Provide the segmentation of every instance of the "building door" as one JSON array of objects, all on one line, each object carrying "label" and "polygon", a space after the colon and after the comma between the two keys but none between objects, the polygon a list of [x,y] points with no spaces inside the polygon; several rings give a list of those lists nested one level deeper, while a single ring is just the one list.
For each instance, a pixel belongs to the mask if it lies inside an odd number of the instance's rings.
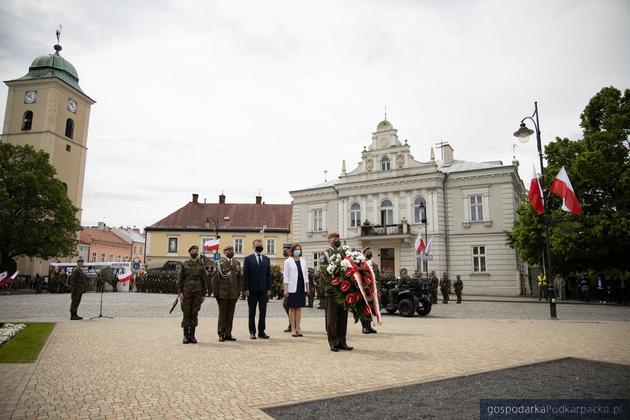
[{"label": "building door", "polygon": [[395,268],[395,248],[380,248],[380,255],[381,269],[382,277],[387,271],[390,277],[396,277]]}]

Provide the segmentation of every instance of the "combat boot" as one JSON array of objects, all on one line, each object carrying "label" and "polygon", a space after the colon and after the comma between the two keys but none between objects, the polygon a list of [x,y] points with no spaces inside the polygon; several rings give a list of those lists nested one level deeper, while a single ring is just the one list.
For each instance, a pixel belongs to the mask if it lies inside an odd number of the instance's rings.
[{"label": "combat boot", "polygon": [[195,344],[197,343],[197,339],[195,337],[195,331],[196,327],[190,327],[189,342],[193,344]]},{"label": "combat boot", "polygon": [[83,318],[78,317],[76,313],[71,313],[70,321],[71,320],[79,320]]},{"label": "combat boot", "polygon": [[184,327],[183,330],[183,339],[182,343],[184,344],[188,344],[190,343],[189,336],[189,327]]}]

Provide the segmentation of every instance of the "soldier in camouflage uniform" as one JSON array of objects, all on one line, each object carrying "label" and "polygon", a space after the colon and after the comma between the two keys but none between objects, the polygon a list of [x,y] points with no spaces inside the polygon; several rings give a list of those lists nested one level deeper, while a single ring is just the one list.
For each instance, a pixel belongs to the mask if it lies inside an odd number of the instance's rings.
[{"label": "soldier in camouflage uniform", "polygon": [[439,285],[441,293],[443,297],[443,302],[444,304],[448,304],[449,298],[449,294],[451,290],[451,283],[449,278],[448,277],[447,272],[444,272],[442,277],[439,282]]},{"label": "soldier in camouflage uniform", "polygon": [[[314,303],[315,297],[315,291],[316,287],[309,287],[308,294],[307,293],[308,298],[308,302],[307,307],[312,308]],[[314,269],[309,267],[308,270],[309,285],[313,285],[315,275],[314,270]]]},{"label": "soldier in camouflage uniform", "polygon": [[399,292],[408,288],[411,281],[411,279],[406,268],[400,268],[400,278],[399,276],[397,287],[393,288],[389,290],[389,301],[388,308],[395,304],[395,300]]},{"label": "soldier in camouflage uniform", "polygon": [[454,290],[457,297],[457,304],[461,304],[462,299],[463,283],[459,274],[456,276],[456,280],[454,283]]},{"label": "soldier in camouflage uniform", "polygon": [[69,277],[69,281],[71,288],[71,307],[70,305],[71,320],[80,320],[84,318],[78,316],[77,311],[78,311],[78,307],[81,301],[82,295],[84,293],[87,280],[86,276],[83,271],[84,259],[80,257],[77,261],[77,266]]},{"label": "soldier in camouflage uniform", "polygon": [[212,278],[212,292],[216,299],[219,306],[218,324],[217,331],[220,342],[229,341],[237,341],[232,336],[232,329],[235,307],[240,293],[242,280],[241,277],[241,266],[239,261],[234,258],[234,250],[233,246],[226,246],[223,251],[225,256],[220,259]]},{"label": "soldier in camouflage uniform", "polygon": [[[381,280],[380,271],[378,265],[371,260],[373,256],[372,250],[368,247],[363,249],[363,253],[366,258],[368,265],[371,261],[372,269],[375,276],[373,287],[377,290]],[[367,334],[374,333],[378,332],[371,326],[372,318],[368,319],[361,319],[362,327],[362,333]],[[368,297],[368,300],[371,300],[371,297]]]},{"label": "soldier in camouflage uniform", "polygon": [[430,285],[431,303],[433,304],[437,304],[437,300],[439,284],[439,281],[436,275],[435,271],[432,271],[430,275]]},{"label": "soldier in camouflage uniform", "polygon": [[197,343],[195,336],[195,330],[198,324],[198,313],[205,298],[207,274],[202,262],[198,258],[199,254],[199,250],[198,246],[194,245],[189,248],[190,259],[184,262],[180,271],[177,283],[178,295],[183,315],[183,319],[181,325],[183,329],[183,344],[193,343]]}]

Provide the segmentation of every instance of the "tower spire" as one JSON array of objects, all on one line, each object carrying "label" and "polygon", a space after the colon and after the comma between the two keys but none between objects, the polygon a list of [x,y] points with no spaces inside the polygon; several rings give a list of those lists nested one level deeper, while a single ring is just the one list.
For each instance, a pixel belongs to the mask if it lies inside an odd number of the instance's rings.
[{"label": "tower spire", "polygon": [[387,106],[385,106],[384,109],[384,120],[387,121]]},{"label": "tower spire", "polygon": [[62,49],[62,48],[60,44],[61,31],[63,27],[62,26],[60,23],[56,31],[57,44],[54,45],[54,49],[55,49],[57,56]]}]

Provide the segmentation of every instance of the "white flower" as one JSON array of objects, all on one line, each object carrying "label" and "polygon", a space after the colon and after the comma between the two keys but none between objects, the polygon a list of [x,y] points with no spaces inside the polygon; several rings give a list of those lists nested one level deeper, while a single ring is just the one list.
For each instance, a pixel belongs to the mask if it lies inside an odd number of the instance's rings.
[{"label": "white flower", "polygon": [[25,324],[14,324],[6,323],[0,330],[0,346],[9,340],[16,335],[25,328]]},{"label": "white flower", "polygon": [[345,268],[349,268],[351,265],[349,261],[345,260],[341,261],[341,267]]},{"label": "white flower", "polygon": [[329,274],[333,274],[334,271],[336,267],[332,264],[330,264],[329,266],[328,264],[327,271]]}]

